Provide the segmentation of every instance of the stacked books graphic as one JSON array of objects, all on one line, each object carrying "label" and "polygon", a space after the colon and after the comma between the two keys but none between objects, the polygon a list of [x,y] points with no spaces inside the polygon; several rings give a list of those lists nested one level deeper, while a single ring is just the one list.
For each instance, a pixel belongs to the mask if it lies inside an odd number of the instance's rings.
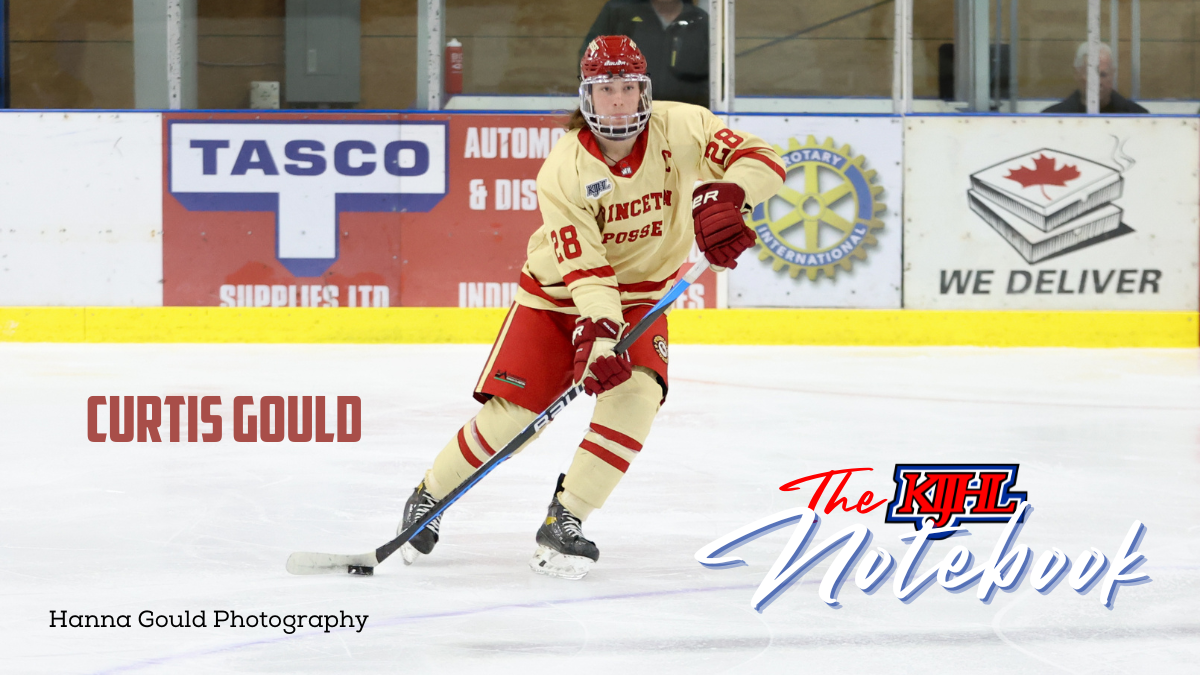
[{"label": "stacked books graphic", "polygon": [[1133,230],[1121,222],[1122,209],[1111,203],[1122,195],[1123,178],[1116,169],[1079,157],[1050,149],[1041,149],[1005,161],[971,175],[972,188],[967,191],[971,209],[993,228],[1031,264],[1097,243]]}]

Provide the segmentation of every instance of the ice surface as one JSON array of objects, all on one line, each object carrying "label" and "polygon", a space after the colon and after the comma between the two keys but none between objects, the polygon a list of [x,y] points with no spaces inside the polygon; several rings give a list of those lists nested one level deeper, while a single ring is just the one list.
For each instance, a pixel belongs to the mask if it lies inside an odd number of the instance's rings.
[{"label": "ice surface", "polygon": [[[601,561],[584,581],[572,582],[532,575],[526,564],[558,471],[564,470],[587,421],[591,400],[573,405],[533,447],[497,469],[447,514],[436,553],[406,568],[396,555],[369,577],[287,575],[283,561],[296,549],[360,554],[388,540],[402,505],[435,453],[478,408],[469,396],[487,346],[49,345],[0,344],[0,670],[7,673],[742,672],[1195,673],[1200,652],[1200,364],[1196,350],[1042,350],[674,347],[671,354],[672,392],[640,457],[608,503],[584,527],[601,548]],[[847,582],[835,611],[817,598],[824,563],[759,615],[750,598],[791,534],[780,530],[736,551],[749,565],[727,570],[705,570],[692,557],[700,547],[736,528],[786,508],[807,505],[813,488],[781,493],[780,484],[831,468],[874,467],[846,486],[852,503],[864,489],[890,498],[895,463],[1020,462],[1018,484],[1036,510],[1018,540],[1039,553],[1055,545],[1073,558],[1094,545],[1112,559],[1135,518],[1149,526],[1142,548],[1152,583],[1120,589],[1114,611],[1103,608],[1097,588],[1082,597],[1064,583],[1044,597],[1025,582],[989,604],[933,586],[908,606],[894,597],[890,581],[869,597]],[[86,398],[92,395],[220,395],[225,437],[221,443],[89,443],[86,437]],[[358,395],[364,400],[363,438],[356,444],[234,443],[231,399],[238,395]],[[216,609],[249,614],[368,614],[363,632],[210,627]],[[884,524],[882,507],[866,515],[834,513],[825,518],[817,542],[852,522],[870,526],[875,544],[902,558],[909,525]],[[51,609],[76,614],[132,614],[135,628],[49,628]],[[988,556],[1003,526],[975,525],[966,539],[937,543],[921,569],[936,565],[952,542],[967,545],[979,560]],[[136,628],[141,610],[164,614],[206,611],[209,628]]]}]

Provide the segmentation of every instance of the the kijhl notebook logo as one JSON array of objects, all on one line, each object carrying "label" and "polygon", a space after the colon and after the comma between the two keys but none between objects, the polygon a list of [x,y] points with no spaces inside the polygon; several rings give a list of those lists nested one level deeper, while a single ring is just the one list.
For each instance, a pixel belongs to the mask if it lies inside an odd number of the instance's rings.
[{"label": "the kijhl notebook logo", "polygon": [[228,212],[270,212],[275,214],[275,254],[279,262],[296,277],[319,277],[339,258],[339,218],[343,213],[428,212],[447,194],[447,124],[443,122],[412,122],[384,121],[368,123],[248,121],[244,122],[169,120],[169,192],[189,211]]},{"label": "the kijhl notebook logo", "polygon": [[[1149,583],[1149,576],[1135,571],[1147,558],[1137,551],[1148,528],[1135,519],[1123,539],[1112,562],[1097,547],[1086,548],[1073,560],[1059,547],[1050,547],[1034,562],[1031,548],[1016,541],[1034,510],[1025,493],[1015,490],[1019,464],[950,465],[944,464],[895,465],[893,476],[895,490],[891,499],[877,499],[870,490],[857,494],[846,491],[853,476],[874,470],[866,467],[832,470],[803,477],[780,486],[781,491],[813,490],[807,506],[787,509],[729,532],[697,551],[695,559],[706,568],[723,569],[746,565],[746,560],[726,554],[775,530],[795,525],[792,535],[751,599],[752,607],[761,612],[821,562],[831,558],[817,593],[829,607],[840,608],[839,594],[853,572],[854,586],[870,596],[891,577],[893,593],[901,601],[909,604],[935,583],[950,592],[959,593],[975,588],[977,600],[989,605],[997,591],[1014,592],[1028,576],[1032,589],[1047,595],[1065,580],[1074,592],[1085,595],[1098,585],[1100,600],[1110,611],[1114,607],[1119,587]],[[867,514],[887,503],[885,523],[911,523],[917,530],[899,537],[909,547],[899,564],[884,547],[869,548],[874,536],[865,524],[854,524],[814,545],[821,521],[818,511],[826,494],[823,510],[827,516],[837,510]],[[999,535],[989,555],[975,564],[975,555],[965,546],[938,543],[967,534],[987,535]],[[938,546],[949,546],[939,564],[923,567],[924,558]]]}]

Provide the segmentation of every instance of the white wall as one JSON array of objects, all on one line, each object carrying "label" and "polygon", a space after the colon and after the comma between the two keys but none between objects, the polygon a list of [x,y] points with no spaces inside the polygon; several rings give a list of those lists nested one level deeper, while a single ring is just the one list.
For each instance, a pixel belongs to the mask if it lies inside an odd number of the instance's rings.
[{"label": "white wall", "polygon": [[162,115],[151,113],[64,113],[0,112],[0,264],[0,306],[66,305],[157,306],[162,304]]}]

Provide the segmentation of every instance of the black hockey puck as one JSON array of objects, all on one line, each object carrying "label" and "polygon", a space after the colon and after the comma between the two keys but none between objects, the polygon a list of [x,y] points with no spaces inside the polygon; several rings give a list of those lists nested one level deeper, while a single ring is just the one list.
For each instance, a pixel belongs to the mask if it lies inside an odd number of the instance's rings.
[{"label": "black hockey puck", "polygon": [[348,574],[353,575],[369,576],[373,575],[373,566],[364,566],[350,565],[348,568]]}]

